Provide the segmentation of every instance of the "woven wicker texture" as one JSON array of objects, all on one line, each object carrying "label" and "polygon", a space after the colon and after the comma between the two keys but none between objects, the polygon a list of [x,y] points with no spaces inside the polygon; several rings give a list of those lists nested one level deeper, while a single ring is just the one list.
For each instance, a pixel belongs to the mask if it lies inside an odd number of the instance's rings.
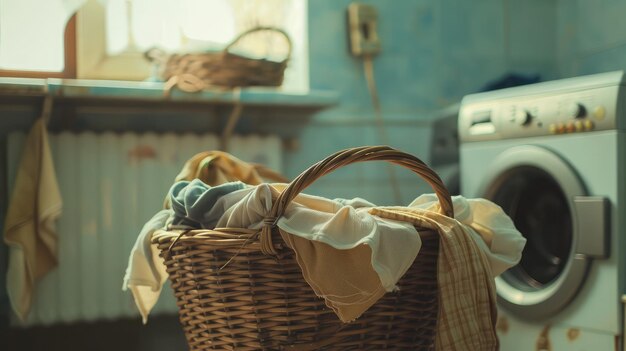
[{"label": "woven wicker texture", "polygon": [[417,158],[385,146],[356,148],[341,151],[310,167],[292,182],[276,200],[262,232],[239,228],[222,228],[214,230],[162,231],[156,232],[152,240],[158,247],[165,262],[179,308],[181,322],[191,350],[433,350],[438,311],[437,269],[438,245],[438,233],[417,228],[422,238],[423,245],[415,262],[398,283],[399,291],[387,294],[353,323],[343,324],[321,298],[317,297],[304,279],[291,249],[286,246],[274,225],[293,198],[316,179],[340,167],[351,163],[374,160],[385,160],[411,169],[431,184],[439,198],[443,213],[453,216],[450,196],[438,176]]},{"label": "woven wicker texture", "polygon": [[[166,87],[170,88],[175,86],[184,91],[194,92],[213,87],[277,86],[281,86],[284,76],[284,71],[290,58],[292,47],[288,34],[281,29],[270,27],[255,27],[238,35],[224,50],[216,52],[195,53],[179,55],[173,55],[168,58],[163,71],[162,78],[167,81]],[[228,51],[243,38],[252,33],[260,31],[273,31],[285,37],[289,47],[287,57],[282,61],[278,62],[265,59],[256,59],[235,54]]]}]

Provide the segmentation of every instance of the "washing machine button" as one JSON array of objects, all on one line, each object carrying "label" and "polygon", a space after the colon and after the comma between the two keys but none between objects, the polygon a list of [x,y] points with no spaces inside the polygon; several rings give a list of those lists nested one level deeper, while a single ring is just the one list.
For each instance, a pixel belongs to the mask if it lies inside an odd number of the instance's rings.
[{"label": "washing machine button", "polygon": [[573,118],[584,118],[587,114],[586,108],[582,104],[578,103],[574,103],[568,107],[568,114]]},{"label": "washing machine button", "polygon": [[515,121],[518,125],[522,126],[526,126],[530,125],[533,119],[533,115],[528,111],[524,110],[517,110],[515,114]]},{"label": "washing machine button", "polygon": [[548,128],[550,133],[553,134],[557,134],[557,125],[553,123],[554,124],[550,124]]},{"label": "washing machine button", "polygon": [[598,120],[603,120],[605,116],[606,112],[605,108],[602,106],[596,106],[593,111],[593,116]]},{"label": "washing machine button", "polygon": [[584,123],[580,120],[578,120],[574,122],[575,131],[578,132],[582,132],[584,129]]}]

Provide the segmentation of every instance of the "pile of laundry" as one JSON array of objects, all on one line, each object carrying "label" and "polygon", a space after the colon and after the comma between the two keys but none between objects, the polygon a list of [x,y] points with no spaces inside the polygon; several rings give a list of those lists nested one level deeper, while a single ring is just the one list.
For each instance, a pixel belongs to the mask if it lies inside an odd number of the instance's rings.
[{"label": "pile of laundry", "polygon": [[[453,196],[455,219],[442,215],[437,197],[433,194],[421,195],[407,207],[381,207],[362,199],[330,199],[301,193],[291,203],[276,223],[283,241],[294,251],[305,280],[343,322],[354,321],[386,293],[397,289],[397,283],[413,263],[421,248],[421,240],[416,227],[436,230],[440,235],[440,251],[438,259],[438,278],[440,302],[437,338],[437,349],[459,349],[478,345],[490,347],[498,345],[495,330],[496,313],[494,277],[518,263],[526,241],[500,207],[484,199],[468,199]],[[262,183],[246,164],[227,154],[219,153],[222,167],[216,167],[215,153],[204,153],[189,160],[168,193],[163,209],[144,225],[132,250],[122,288],[131,291],[145,323],[167,277],[164,264],[151,240],[153,232],[163,229],[261,228],[272,207],[272,199],[285,189],[286,183]]]}]

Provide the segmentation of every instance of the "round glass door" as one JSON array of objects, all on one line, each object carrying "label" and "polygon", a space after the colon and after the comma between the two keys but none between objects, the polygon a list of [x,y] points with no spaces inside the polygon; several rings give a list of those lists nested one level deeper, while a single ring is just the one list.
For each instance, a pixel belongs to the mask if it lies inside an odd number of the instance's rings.
[{"label": "round glass door", "polygon": [[530,291],[539,290],[554,282],[563,271],[571,254],[573,237],[572,218],[566,198],[558,183],[546,172],[538,168],[525,166],[515,168],[503,174],[497,188],[490,196],[491,200],[501,206],[506,213],[511,217],[517,228],[527,240],[520,263],[506,272],[502,276],[508,283],[523,291]]},{"label": "round glass door", "polygon": [[525,145],[508,149],[495,159],[489,168],[480,192],[482,196],[498,204],[511,217],[516,227],[527,240],[520,263],[496,278],[496,282],[499,304],[517,316],[528,319],[542,319],[552,316],[570,303],[582,285],[588,268],[588,258],[575,253],[579,234],[575,225],[576,216],[573,201],[574,196],[586,195],[585,190],[576,173],[563,159],[549,150],[537,146]]}]

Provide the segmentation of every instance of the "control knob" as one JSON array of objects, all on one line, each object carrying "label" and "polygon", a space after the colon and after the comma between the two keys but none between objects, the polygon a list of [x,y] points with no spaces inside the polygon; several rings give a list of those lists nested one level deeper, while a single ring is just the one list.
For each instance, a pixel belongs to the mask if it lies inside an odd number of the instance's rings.
[{"label": "control knob", "polygon": [[573,103],[575,104],[571,104],[568,108],[568,115],[573,118],[584,118],[587,114],[587,112],[583,104],[577,103]]},{"label": "control knob", "polygon": [[533,116],[529,111],[525,110],[517,110],[515,114],[515,123],[521,126],[528,126],[532,122]]}]

